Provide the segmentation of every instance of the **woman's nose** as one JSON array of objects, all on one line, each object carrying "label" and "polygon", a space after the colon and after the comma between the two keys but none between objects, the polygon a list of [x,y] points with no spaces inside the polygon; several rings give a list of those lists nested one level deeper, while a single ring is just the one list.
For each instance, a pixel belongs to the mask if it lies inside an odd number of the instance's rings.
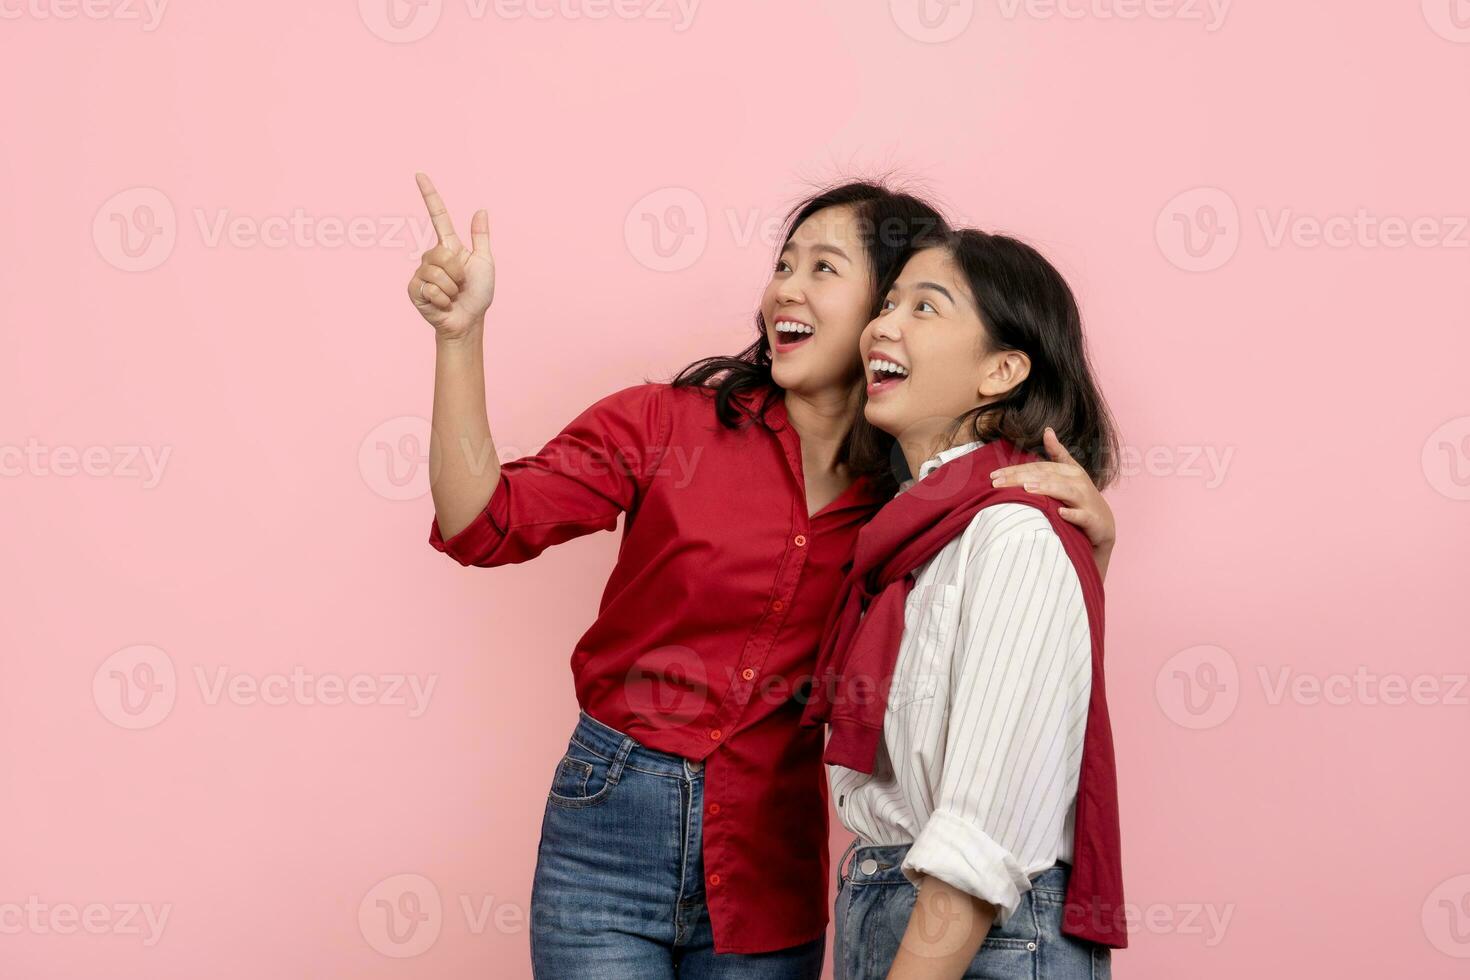
[{"label": "woman's nose", "polygon": [[890,313],[890,315],[881,317],[873,321],[873,335],[875,339],[897,341],[901,339],[901,326],[898,322],[897,316]]}]

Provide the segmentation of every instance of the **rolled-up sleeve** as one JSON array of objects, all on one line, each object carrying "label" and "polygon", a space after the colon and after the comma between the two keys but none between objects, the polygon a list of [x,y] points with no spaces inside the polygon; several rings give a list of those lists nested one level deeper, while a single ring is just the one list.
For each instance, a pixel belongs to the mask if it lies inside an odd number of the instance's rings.
[{"label": "rolled-up sleeve", "polygon": [[1029,876],[1054,865],[1077,784],[1091,682],[1091,640],[1080,583],[1059,537],[1039,510],[1022,504],[1002,504],[980,511],[969,529],[954,655],[951,661],[949,717],[935,806],[901,865],[910,882],[929,874],[996,906],[998,924],[1004,924],[1030,886]]},{"label": "rolled-up sleeve", "polygon": [[445,540],[435,517],[431,524],[429,543],[462,564],[488,567],[527,561],[554,544],[599,530],[614,530],[619,513],[633,510],[667,449],[670,423],[665,384],[644,384],[617,391],[588,407],[537,453],[502,464],[498,481],[485,508],[461,531]]}]

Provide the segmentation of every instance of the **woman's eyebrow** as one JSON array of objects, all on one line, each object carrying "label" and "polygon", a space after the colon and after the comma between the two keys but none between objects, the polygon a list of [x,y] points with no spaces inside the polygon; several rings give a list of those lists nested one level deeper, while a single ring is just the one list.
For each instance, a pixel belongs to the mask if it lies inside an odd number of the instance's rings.
[{"label": "woman's eyebrow", "polygon": [[843,259],[847,261],[851,261],[847,253],[837,246],[823,243],[813,246],[812,252],[829,252],[835,254]]},{"label": "woman's eyebrow", "polygon": [[953,297],[949,291],[939,284],[931,282],[919,282],[914,287],[916,291],[926,289],[936,291],[942,295],[952,304],[957,305]]},{"label": "woman's eyebrow", "polygon": [[[818,243],[811,246],[809,250],[814,253],[823,252],[830,252],[840,257],[846,261],[851,262],[850,257],[840,247],[824,243]],[[782,255],[788,250],[795,250],[799,252],[807,250],[804,246],[799,245],[794,241],[789,241],[783,246]]]}]

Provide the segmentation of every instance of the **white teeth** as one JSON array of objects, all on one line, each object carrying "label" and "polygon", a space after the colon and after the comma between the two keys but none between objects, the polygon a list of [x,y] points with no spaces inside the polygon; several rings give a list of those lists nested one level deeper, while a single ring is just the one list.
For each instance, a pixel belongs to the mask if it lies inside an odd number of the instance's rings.
[{"label": "white teeth", "polygon": [[880,373],[887,373],[907,378],[909,372],[907,368],[894,362],[885,359],[873,358],[868,363],[869,369],[876,375]]},{"label": "white teeth", "polygon": [[814,328],[810,325],[794,321],[786,320],[779,320],[776,324],[776,331],[783,333],[795,333],[810,334],[814,333]]}]

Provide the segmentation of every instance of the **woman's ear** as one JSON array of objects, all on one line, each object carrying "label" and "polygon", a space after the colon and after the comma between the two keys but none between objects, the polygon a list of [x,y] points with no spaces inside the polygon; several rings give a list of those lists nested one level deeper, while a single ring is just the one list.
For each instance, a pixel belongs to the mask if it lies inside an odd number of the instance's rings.
[{"label": "woman's ear", "polygon": [[993,399],[1002,397],[1020,385],[1029,375],[1031,365],[1029,358],[1025,353],[1018,350],[1008,350],[997,352],[984,358],[977,392],[982,399]]}]

